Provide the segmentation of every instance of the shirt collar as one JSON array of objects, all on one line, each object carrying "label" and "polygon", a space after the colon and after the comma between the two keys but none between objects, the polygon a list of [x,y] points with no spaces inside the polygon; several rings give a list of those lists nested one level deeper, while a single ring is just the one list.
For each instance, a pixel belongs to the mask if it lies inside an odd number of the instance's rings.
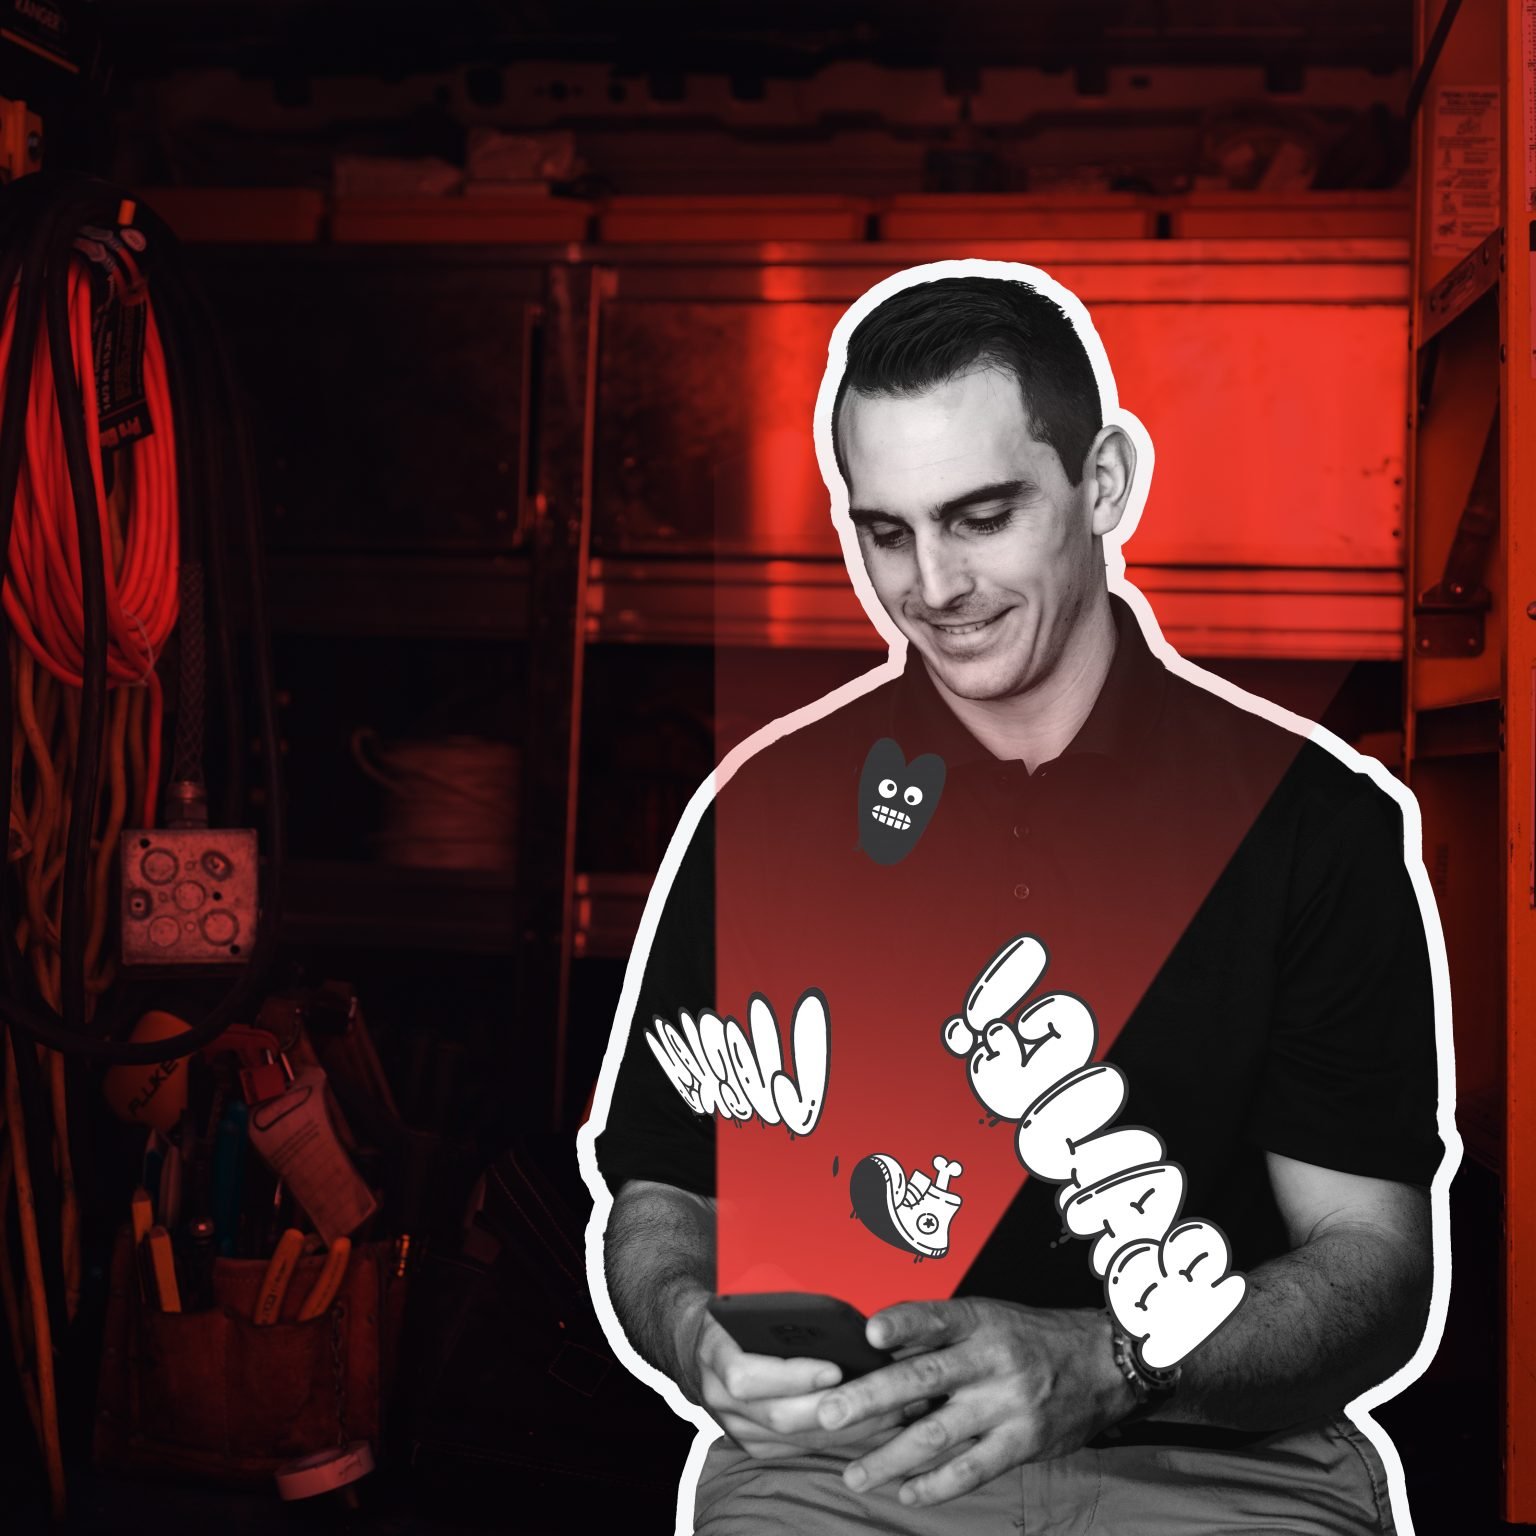
[{"label": "shirt collar", "polygon": [[[1161,714],[1168,672],[1148,647],[1135,614],[1123,599],[1111,592],[1110,603],[1116,630],[1116,646],[1108,673],[1086,720],[1060,757],[1093,755],[1114,760],[1131,760]],[[919,653],[909,645],[904,670],[895,686],[892,708],[892,732],[908,760],[923,752],[937,752],[952,767],[966,762],[991,760],[991,753],[966,729],[935,688]]]}]

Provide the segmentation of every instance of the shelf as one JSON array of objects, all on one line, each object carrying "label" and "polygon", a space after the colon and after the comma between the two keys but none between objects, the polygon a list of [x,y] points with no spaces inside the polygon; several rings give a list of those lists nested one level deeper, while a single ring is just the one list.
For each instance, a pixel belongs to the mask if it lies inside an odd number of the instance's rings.
[{"label": "shelf", "polygon": [[[597,557],[591,562],[585,632],[590,642],[727,646],[883,652],[884,642],[859,606],[841,562],[745,557],[712,559],[642,555]],[[1128,576],[1147,595],[1170,643],[1188,656],[1395,659],[1401,656],[1402,582],[1398,571],[1198,566],[1131,566]],[[357,556],[288,554],[269,558],[269,608],[274,629],[282,634],[372,637],[427,637],[502,640],[526,637],[529,617],[526,562],[518,555],[446,556]]]},{"label": "shelf", "polygon": [[1498,698],[1485,698],[1421,709],[1416,713],[1416,758],[1421,759],[1472,756],[1498,753],[1501,749],[1502,707]]},{"label": "shelf", "polygon": [[430,637],[499,640],[524,637],[528,628],[528,584],[525,558],[515,554],[445,555],[331,555],[283,554],[268,557],[268,605],[274,630],[295,635]]},{"label": "shelf", "polygon": [[[590,641],[883,651],[886,645],[860,608],[841,563],[742,558],[729,560],[604,556],[591,562],[586,633]],[[1192,656],[1380,660],[1402,656],[1403,583],[1399,571],[1170,566],[1131,566],[1128,578],[1146,594],[1168,639],[1181,653]]]},{"label": "shelf", "polygon": [[600,244],[570,249],[564,258],[606,264],[604,297],[629,301],[686,298],[699,302],[848,303],[899,269],[962,256],[1029,262],[1047,271],[1086,304],[1184,304],[1406,306],[1410,301],[1407,240],[1394,237],[1196,237],[1177,239],[1113,239],[1060,235],[1029,241],[965,236],[958,228],[948,239],[719,244]]},{"label": "shelf", "polygon": [[1401,570],[1147,566],[1129,566],[1127,578],[1145,594],[1167,639],[1183,656],[1200,657],[1336,660],[1396,660],[1402,657],[1404,588]]},{"label": "shelf", "polygon": [[1407,240],[1411,226],[1411,201],[1403,192],[1313,192],[1297,195],[1209,191],[1186,195],[1085,193],[1023,194],[897,194],[878,207],[878,231],[886,240],[977,239],[1037,240],[1052,238],[1154,239],[1165,226],[1168,239],[1346,238],[1386,238]]},{"label": "shelf", "polygon": [[620,194],[607,198],[598,215],[598,238],[613,244],[672,242],[727,243],[849,241],[863,240],[875,206],[869,199],[836,195],[700,195],[666,196]]},{"label": "shelf", "polygon": [[842,246],[947,244],[1000,246],[1047,240],[1128,242],[1231,240],[1255,246],[1261,241],[1392,241],[1401,249],[1409,235],[1412,206],[1401,191],[1282,195],[1259,192],[1150,195],[1113,193],[900,194],[876,199],[825,194],[619,195],[592,201],[549,194],[480,190],[447,195],[341,196],[316,189],[160,186],[139,189],[139,198],[164,218],[183,240],[204,243],[465,244],[547,246],[553,258],[565,247],[569,259],[592,259],[598,246],[617,254],[634,247],[725,246],[774,253]]},{"label": "shelf", "polygon": [[575,878],[575,918],[573,932],[573,954],[585,958],[626,958],[630,952],[654,875],[619,873],[578,873]]},{"label": "shelf", "polygon": [[334,197],[331,204],[330,233],[335,243],[436,244],[562,244],[583,241],[588,233],[594,205],[579,200],[553,196],[487,192],[458,196]]},{"label": "shelf", "polygon": [[322,236],[326,214],[326,196],[322,191],[303,187],[251,188],[159,186],[140,190],[139,199],[157,214],[183,242],[258,245],[312,244]]},{"label": "shelf", "polygon": [[589,573],[586,633],[589,640],[600,641],[883,651],[885,645],[857,603],[841,562],[744,557],[730,560],[649,558],[643,556],[593,559]]},{"label": "shelf", "polygon": [[282,937],[287,942],[369,948],[409,948],[510,956],[516,950],[516,881],[513,872],[421,868],[352,861],[294,860],[285,867]]}]

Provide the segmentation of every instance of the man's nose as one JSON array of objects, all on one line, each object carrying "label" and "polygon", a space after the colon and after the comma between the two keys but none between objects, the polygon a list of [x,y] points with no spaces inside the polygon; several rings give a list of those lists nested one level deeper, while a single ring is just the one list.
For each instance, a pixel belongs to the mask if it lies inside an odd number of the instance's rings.
[{"label": "man's nose", "polygon": [[970,589],[971,579],[961,556],[948,547],[941,530],[920,530],[914,544],[920,594],[925,606],[933,610],[947,609]]}]

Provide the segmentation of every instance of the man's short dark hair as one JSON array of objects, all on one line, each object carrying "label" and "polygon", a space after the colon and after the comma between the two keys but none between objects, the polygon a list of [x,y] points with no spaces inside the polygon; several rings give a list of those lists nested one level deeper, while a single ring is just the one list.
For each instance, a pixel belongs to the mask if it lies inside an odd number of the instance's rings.
[{"label": "man's short dark hair", "polygon": [[1051,299],[1024,281],[976,275],[942,278],[911,285],[880,303],[860,321],[849,339],[845,368],[834,404],[832,423],[835,456],[846,483],[849,477],[837,431],[843,397],[850,391],[870,397],[913,397],[983,365],[1008,371],[1018,382],[1034,438],[1056,450],[1071,485],[1080,483],[1088,449],[1104,422],[1097,381],[1087,353],[1066,313]]}]

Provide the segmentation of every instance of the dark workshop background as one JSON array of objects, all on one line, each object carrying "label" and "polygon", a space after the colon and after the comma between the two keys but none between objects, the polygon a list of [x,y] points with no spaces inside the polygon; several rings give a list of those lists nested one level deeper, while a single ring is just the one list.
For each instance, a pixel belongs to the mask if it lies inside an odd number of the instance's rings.
[{"label": "dark workshop background", "polygon": [[[1331,444],[1328,473],[1308,469],[1308,372],[1336,365],[1357,381],[1362,435],[1401,433],[1409,240],[1413,210],[1405,112],[1415,52],[1407,1],[1097,0],[691,4],[334,4],[118,0],[93,12],[110,78],[79,153],[162,215],[194,252],[247,395],[259,469],[290,824],[283,958],[294,974],[351,981],[422,1125],[474,1124],[487,1145],[514,1146],[579,1247],[587,1207],[573,1159],[645,893],[685,803],[722,752],[758,725],[876,664],[880,644],[847,591],[810,444],[810,414],[833,321],[871,282],[916,261],[981,254],[1036,262],[1122,309],[1102,326],[1127,406],[1147,419],[1161,456],[1143,543],[1127,551],[1174,643],[1224,675],[1325,722],[1396,769],[1402,758],[1402,453]],[[635,1532],[670,1531],[670,1495],[689,1436],[653,1399],[597,1394],[548,1447],[514,1404],[549,1370],[551,1349],[509,1310],[481,1320],[479,1368],[456,1385],[457,1405],[411,1403],[388,1497],[366,1496],[354,1528],[572,1530],[609,1513]],[[1499,1530],[1499,1192],[1493,1172],[1469,1156],[1452,1193],[1457,1281],[1444,1345],[1426,1377],[1380,1414],[1402,1450],[1419,1530]],[[75,1528],[270,1530],[305,1518],[272,1498],[84,1472]],[[1226,510],[1197,458],[1242,425],[1285,442],[1289,482]],[[1242,343],[1200,326],[1206,283],[1244,307]],[[41,1479],[22,1457],[0,1480],[8,1505],[41,1514]],[[650,1481],[616,1464],[643,1419],[655,1442]],[[1322,291],[1354,299],[1347,342],[1309,307]],[[30,1429],[0,1366],[8,1443],[30,1450]],[[1310,326],[1308,347],[1271,352],[1278,328]],[[89,1361],[72,1382],[89,1414]]]}]

